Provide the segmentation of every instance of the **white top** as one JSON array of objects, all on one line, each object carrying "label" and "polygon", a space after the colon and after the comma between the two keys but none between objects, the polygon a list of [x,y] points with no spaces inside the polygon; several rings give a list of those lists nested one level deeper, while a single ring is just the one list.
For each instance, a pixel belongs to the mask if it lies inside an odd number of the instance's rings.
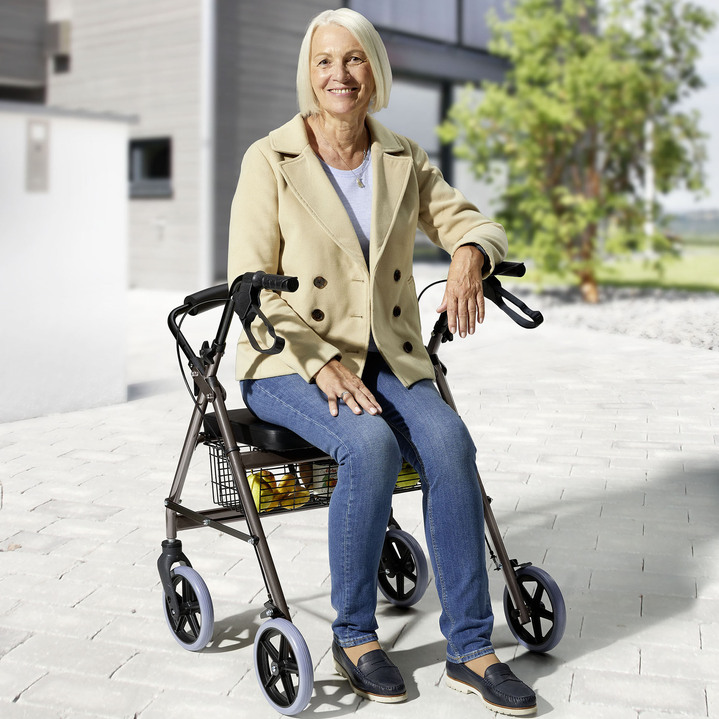
[{"label": "white top", "polygon": [[[371,153],[369,150],[361,166],[353,171],[349,170],[342,170],[331,167],[321,160],[321,164],[342,202],[352,222],[367,264],[369,264],[369,243],[371,223],[372,193],[372,172]],[[359,187],[358,180],[362,183],[363,187]]]},{"label": "white top", "polygon": [[[368,152],[361,166],[354,170],[342,170],[331,167],[321,160],[320,161],[324,170],[342,202],[354,227],[357,236],[366,262],[369,267],[369,255],[371,224],[372,196],[372,174],[371,151]],[[378,351],[371,333],[368,350],[372,352]]]}]

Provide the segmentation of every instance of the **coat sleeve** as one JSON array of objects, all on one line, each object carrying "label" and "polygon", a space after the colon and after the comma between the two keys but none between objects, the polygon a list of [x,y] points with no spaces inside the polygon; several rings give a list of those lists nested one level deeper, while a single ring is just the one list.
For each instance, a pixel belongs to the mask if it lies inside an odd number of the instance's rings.
[{"label": "coat sleeve", "polygon": [[433,242],[444,249],[451,255],[461,246],[472,243],[478,244],[486,253],[490,262],[485,268],[485,276],[489,275],[497,264],[503,260],[506,255],[508,246],[507,237],[503,227],[485,216],[458,190],[445,181],[439,169],[431,164],[425,151],[410,141],[420,196],[419,223],[421,228]]},{"label": "coat sleeve", "polygon": [[[273,274],[282,274],[281,249],[283,240],[280,228],[278,182],[283,181],[279,173],[275,173],[260,144],[256,143],[247,150],[243,160],[237,187],[231,207],[228,256],[228,285],[244,272],[261,270]],[[280,293],[263,291],[261,295],[262,310],[278,335],[285,340],[285,347],[279,356],[292,372],[296,372],[307,381],[311,380],[318,370],[332,358],[342,356],[337,348],[324,340],[296,313]],[[272,343],[260,321],[253,323],[253,333],[263,347]],[[249,343],[242,337],[237,352],[252,352]]]}]

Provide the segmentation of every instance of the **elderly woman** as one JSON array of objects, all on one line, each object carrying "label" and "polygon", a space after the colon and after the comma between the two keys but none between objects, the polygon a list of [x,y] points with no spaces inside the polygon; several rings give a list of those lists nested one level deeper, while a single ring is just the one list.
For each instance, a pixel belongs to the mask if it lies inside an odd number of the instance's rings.
[{"label": "elderly woman", "polygon": [[288,427],[333,457],[338,464],[337,483],[329,508],[329,548],[335,665],[357,694],[373,701],[398,702],[407,698],[402,675],[377,643],[376,578],[398,472],[404,457],[421,476],[426,539],[442,608],[439,626],[447,641],[446,681],[452,688],[479,695],[494,711],[523,716],[536,711],[536,695],[496,658],[490,639],[493,624],[484,554],[482,500],[475,472],[475,447],[463,422],[440,397],[434,385],[431,362],[423,345],[412,268],[413,245],[417,226],[452,256],[445,294],[438,312],[447,309],[450,331],[463,337],[484,320],[482,280],[507,251],[504,229],[484,216],[444,180],[417,144],[385,128],[370,115],[388,105],[391,76],[386,50],[375,28],[359,13],[345,9],[323,12],[310,23],[300,51],[297,78],[300,114],[247,149],[232,207],[229,256],[229,280],[250,269],[299,277],[297,293],[263,297],[263,310],[286,344],[280,355],[258,355],[243,337],[238,344],[236,371],[247,406],[261,419]]}]

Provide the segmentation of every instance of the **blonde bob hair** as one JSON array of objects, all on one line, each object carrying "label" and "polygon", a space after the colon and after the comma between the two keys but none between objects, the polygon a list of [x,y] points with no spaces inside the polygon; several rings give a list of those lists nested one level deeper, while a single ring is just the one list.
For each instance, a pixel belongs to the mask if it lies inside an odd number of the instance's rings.
[{"label": "blonde bob hair", "polygon": [[321,111],[311,84],[310,67],[311,42],[315,31],[318,27],[330,24],[335,24],[348,30],[358,41],[369,62],[375,84],[375,91],[370,101],[369,112],[374,113],[388,106],[392,81],[392,72],[384,43],[374,26],[361,14],[348,8],[342,8],[335,10],[327,10],[316,16],[310,23],[303,39],[299,53],[297,75],[297,93],[300,113],[305,117]]}]

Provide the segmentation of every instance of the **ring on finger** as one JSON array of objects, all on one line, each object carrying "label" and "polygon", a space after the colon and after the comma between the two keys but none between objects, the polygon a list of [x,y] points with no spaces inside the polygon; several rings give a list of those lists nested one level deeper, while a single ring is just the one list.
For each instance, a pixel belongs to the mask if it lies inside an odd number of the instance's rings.
[{"label": "ring on finger", "polygon": [[344,396],[347,394],[351,395],[351,392],[350,392],[346,390],[340,396],[340,400],[343,400],[344,402]]}]

